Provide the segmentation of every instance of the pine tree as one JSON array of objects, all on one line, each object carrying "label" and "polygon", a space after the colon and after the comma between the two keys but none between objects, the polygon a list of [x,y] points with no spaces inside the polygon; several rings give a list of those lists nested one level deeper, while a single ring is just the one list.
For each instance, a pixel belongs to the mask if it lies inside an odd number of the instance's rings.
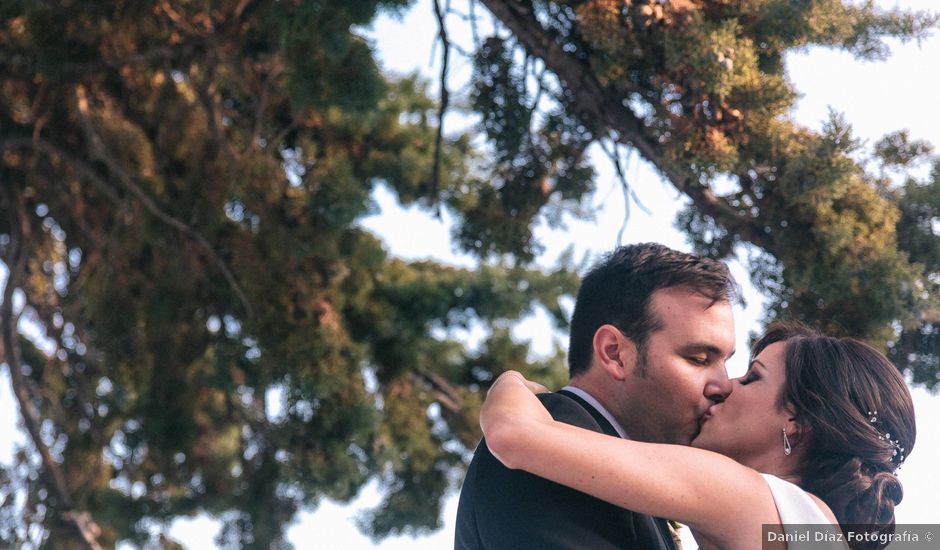
[{"label": "pine tree", "polygon": [[[794,96],[781,62],[786,51],[814,44],[843,48],[869,60],[887,56],[884,38],[917,39],[937,22],[931,16],[830,1],[690,1],[484,2],[504,27],[476,44],[470,104],[487,144],[481,151],[475,130],[455,137],[438,131],[447,97],[436,103],[419,78],[390,79],[379,74],[371,46],[355,32],[382,11],[404,11],[406,0],[61,2],[11,0],[0,5],[0,257],[8,272],[0,315],[3,351],[30,440],[0,488],[0,544],[108,547],[121,540],[174,547],[159,531],[174,518],[204,510],[223,519],[225,546],[282,547],[286,523],[322,498],[351,499],[369,479],[379,479],[386,498],[362,524],[375,537],[438,528],[441,503],[477,441],[481,391],[503,370],[515,368],[555,386],[566,378],[562,353],[535,364],[507,328],[535,308],[545,308],[562,331],[566,321],[560,299],[576,289],[575,265],[568,259],[551,272],[532,267],[540,248],[531,229],[540,219],[583,210],[595,184],[584,150],[597,140],[634,149],[692,201],[678,221],[699,251],[720,258],[742,244],[761,252],[751,277],[770,297],[768,316],[791,316],[881,345],[916,382],[934,387],[940,370],[936,282],[940,256],[933,226],[939,206],[940,165],[922,182],[907,167],[936,160],[929,146],[897,133],[864,151],[837,114],[820,134],[798,126],[788,116]],[[395,258],[358,222],[372,211],[371,194],[383,184],[403,203],[449,212],[457,220],[452,242],[482,260],[478,270]],[[470,348],[458,333],[481,327],[486,341]]]},{"label": "pine tree", "polygon": [[[283,531],[299,508],[314,507],[321,498],[351,499],[368,479],[380,478],[387,497],[367,523],[375,536],[439,527],[440,503],[478,437],[479,390],[503,369],[516,368],[551,379],[564,377],[560,355],[546,366],[528,363],[526,344],[510,340],[506,326],[536,307],[546,307],[564,324],[559,298],[577,285],[570,265],[551,272],[530,269],[507,251],[477,270],[395,259],[357,221],[371,212],[370,194],[377,185],[389,186],[404,203],[434,204],[428,199],[435,154],[435,106],[416,77],[389,81],[379,74],[370,47],[350,29],[369,22],[379,10],[403,9],[403,2],[100,2],[64,3],[4,2],[0,30],[0,171],[0,245],[9,276],[3,301],[4,361],[10,368],[32,442],[7,476],[27,502],[6,499],[0,519],[1,545],[50,543],[58,547],[110,547],[120,540],[145,543],[154,527],[202,509],[224,519],[223,543],[251,547],[284,546]],[[488,185],[473,165],[468,135],[443,141],[436,184],[442,192]],[[453,330],[475,325],[490,335],[478,350],[462,345]]]}]

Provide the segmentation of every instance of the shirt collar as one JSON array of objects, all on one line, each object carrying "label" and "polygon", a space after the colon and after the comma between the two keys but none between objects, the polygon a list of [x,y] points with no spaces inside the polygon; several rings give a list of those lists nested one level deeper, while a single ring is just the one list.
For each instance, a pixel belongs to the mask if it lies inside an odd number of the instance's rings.
[{"label": "shirt collar", "polygon": [[580,388],[570,385],[568,385],[561,389],[570,392],[578,396],[586,401],[598,411],[613,427],[621,438],[625,439],[629,439],[629,437],[619,423],[601,403],[595,398],[584,390]]}]

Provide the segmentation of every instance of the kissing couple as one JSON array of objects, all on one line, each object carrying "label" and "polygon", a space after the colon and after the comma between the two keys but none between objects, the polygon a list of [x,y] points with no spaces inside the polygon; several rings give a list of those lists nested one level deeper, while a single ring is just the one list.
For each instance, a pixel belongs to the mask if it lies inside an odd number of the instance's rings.
[{"label": "kissing couple", "polygon": [[[484,435],[466,474],[459,501],[455,539],[456,550],[539,549],[676,549],[679,541],[669,519],[688,525],[701,549],[807,548],[872,549],[886,546],[876,534],[894,532],[894,508],[904,494],[895,472],[912,449],[916,433],[912,399],[900,372],[879,351],[857,340],[824,336],[798,324],[773,323],[753,345],[749,367],[743,378],[729,379],[724,362],[736,351],[732,308],[738,289],[725,264],[649,243],[618,248],[593,267],[582,280],[570,326],[569,385],[553,393],[511,371],[500,376],[489,390],[480,418]],[[824,543],[788,535],[809,525],[827,532]],[[868,531],[872,537],[843,537],[848,526]]]}]

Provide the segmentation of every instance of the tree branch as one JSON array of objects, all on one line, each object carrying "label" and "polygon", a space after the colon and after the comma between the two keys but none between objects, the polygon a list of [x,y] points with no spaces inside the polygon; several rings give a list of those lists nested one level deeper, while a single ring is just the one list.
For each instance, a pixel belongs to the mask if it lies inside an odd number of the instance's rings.
[{"label": "tree branch", "polygon": [[[98,353],[94,351],[86,335],[82,332],[81,323],[72,323],[74,336],[86,347],[85,353],[81,356],[65,345],[64,334],[66,323],[58,324],[53,321],[53,316],[57,313],[62,314],[60,308],[49,303],[34,294],[33,296],[28,287],[22,289],[25,295],[25,305],[33,309],[47,336],[54,341],[58,349],[66,352],[66,359],[59,360],[56,355],[50,356],[48,365],[61,364],[60,373],[63,378],[71,383],[81,404],[82,417],[89,422],[88,432],[98,449],[106,446],[106,439],[97,426],[92,415],[85,414],[93,405],[94,390],[89,384],[89,380],[100,380],[102,375],[97,365]],[[89,477],[96,476],[101,464],[102,454],[96,454],[92,464],[84,469]],[[57,407],[61,418],[66,418],[65,412],[55,395],[51,393],[45,401],[54,407]],[[81,370],[76,368],[76,362],[81,362],[85,369]]]},{"label": "tree branch", "polygon": [[32,441],[42,460],[44,473],[50,489],[60,504],[60,517],[75,528],[88,549],[99,550],[103,547],[96,541],[101,530],[88,513],[75,509],[63,472],[42,439],[41,434],[42,419],[27,381],[23,375],[16,338],[17,316],[13,315],[13,291],[21,284],[25,274],[27,256],[25,252],[25,244],[29,231],[25,208],[21,200],[8,192],[6,197],[10,211],[16,213],[10,225],[10,240],[7,257],[3,260],[9,270],[0,311],[0,329],[6,360],[10,373],[11,385],[18,402],[23,420]]},{"label": "tree branch", "polygon": [[[443,133],[444,119],[449,103],[449,93],[447,87],[447,80],[450,42],[446,30],[445,16],[440,5],[440,0],[434,0],[433,4],[436,17],[438,21],[439,31],[438,37],[442,45],[442,64],[439,81],[440,91],[440,103],[438,113],[438,126],[436,134],[434,154],[430,187],[430,200],[435,204],[438,198],[440,185],[440,170],[443,140]],[[440,211],[438,206],[438,216]]]},{"label": "tree branch", "polygon": [[103,178],[87,163],[71,155],[55,144],[41,138],[9,137],[0,137],[0,149],[29,149],[44,154],[49,157],[60,160],[77,172],[79,176],[93,185],[100,191],[120,209],[126,209],[126,203]]},{"label": "tree branch", "polygon": [[593,73],[588,63],[569,54],[556,42],[535,17],[531,3],[525,0],[480,0],[504,24],[531,55],[541,58],[563,83],[572,96],[574,112],[593,129],[595,135],[602,135],[609,130],[616,130],[619,142],[633,147],[680,191],[691,198],[698,210],[720,222],[740,237],[761,247],[768,248],[771,244],[768,237],[754,223],[714,194],[712,190],[694,180],[694,176],[673,166],[663,157],[655,136],[649,134],[643,121],[624,105],[622,97],[605,89]]},{"label": "tree branch", "polygon": [[221,100],[216,92],[217,88],[215,80],[216,64],[213,58],[204,69],[206,75],[201,83],[192,82],[202,104],[206,111],[212,133],[213,140],[219,148],[229,155],[230,159],[236,160],[240,157],[238,152],[226,137],[226,131],[222,113]]},{"label": "tree branch", "polygon": [[[180,231],[198,243],[208,254],[211,260],[215,263],[229,283],[248,314],[252,315],[252,309],[246,296],[229,268],[205,237],[185,223],[162,211],[132,180],[129,175],[120,168],[116,161],[105,155],[99,155],[98,158],[104,162],[126,189],[135,195],[149,212],[157,218]],[[118,206],[123,209],[124,202],[105,179],[100,176],[91,166],[77,158],[71,156],[62,149],[46,140],[14,137],[10,138],[0,138],[0,149],[26,148],[41,152],[51,157],[60,159],[76,171],[80,176],[94,185]],[[92,147],[103,152],[103,147],[97,142],[98,147]],[[89,140],[96,140],[98,136],[91,136]]]},{"label": "tree branch", "polygon": [[210,242],[200,233],[193,228],[177,218],[165,212],[143,191],[123,169],[117,161],[108,154],[99,137],[95,133],[89,119],[89,109],[87,96],[83,86],[76,86],[76,97],[78,109],[85,133],[93,156],[104,163],[122,186],[134,195],[149,212],[158,219],[179,231],[193,240],[205,250],[214,264],[218,267],[250,317],[253,311],[247,298],[227,264],[215,250]]},{"label": "tree branch", "polygon": [[430,391],[435,400],[442,406],[451,412],[456,414],[462,410],[463,404],[463,399],[455,387],[438,374],[424,369],[419,369],[412,374],[412,381],[419,383]]}]

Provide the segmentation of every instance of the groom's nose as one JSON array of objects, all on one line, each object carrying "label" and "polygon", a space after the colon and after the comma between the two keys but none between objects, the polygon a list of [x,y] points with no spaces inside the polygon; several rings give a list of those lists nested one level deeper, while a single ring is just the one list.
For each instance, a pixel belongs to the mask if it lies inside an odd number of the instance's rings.
[{"label": "groom's nose", "polygon": [[706,385],[704,394],[707,398],[717,403],[723,402],[733,391],[733,386],[730,380],[726,376],[709,381]]}]

